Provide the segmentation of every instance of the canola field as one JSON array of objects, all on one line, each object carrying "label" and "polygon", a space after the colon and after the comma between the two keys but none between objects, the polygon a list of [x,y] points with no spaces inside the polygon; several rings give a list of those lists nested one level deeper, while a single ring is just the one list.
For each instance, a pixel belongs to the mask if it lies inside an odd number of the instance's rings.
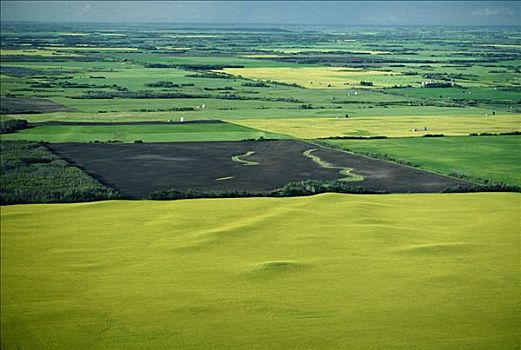
[{"label": "canola field", "polygon": [[340,67],[253,67],[251,68],[226,68],[222,70],[223,72],[252,79],[281,81],[286,83],[299,85],[308,88],[329,88],[344,89],[351,86],[360,86],[360,82],[368,80],[373,82],[373,87],[387,87],[398,84],[410,82],[418,83],[418,77],[399,76],[399,73],[386,71],[355,69]]},{"label": "canola field", "polygon": [[520,224],[518,218],[521,196],[513,193],[439,195],[350,195],[328,194],[309,197],[187,200],[166,202],[156,201],[113,201],[71,204],[21,205],[3,207],[1,214],[2,243],[1,308],[2,348],[39,349],[170,349],[174,348],[205,349],[339,349],[511,349],[519,345],[521,299],[519,294]]}]

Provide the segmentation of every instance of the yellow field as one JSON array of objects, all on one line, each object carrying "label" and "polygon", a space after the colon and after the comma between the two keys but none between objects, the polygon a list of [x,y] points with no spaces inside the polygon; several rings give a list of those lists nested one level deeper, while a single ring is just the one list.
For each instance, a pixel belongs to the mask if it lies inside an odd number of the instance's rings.
[{"label": "yellow field", "polygon": [[289,83],[294,83],[309,88],[345,88],[350,85],[359,86],[360,81],[374,81],[374,87],[383,87],[395,85],[396,81],[389,79],[395,76],[399,76],[399,73],[369,70],[354,69],[341,67],[276,67],[272,68],[264,67],[259,67],[255,68],[226,68],[221,71],[234,75],[240,75],[244,77],[252,79],[281,81]]},{"label": "yellow field", "polygon": [[53,47],[49,47],[45,49],[49,49],[60,50],[69,51],[138,51],[138,48],[126,47],[96,47],[82,46],[64,47],[57,46]]},{"label": "yellow field", "polygon": [[336,119],[328,118],[268,119],[254,119],[236,120],[232,122],[245,126],[266,131],[307,139],[340,136],[376,136],[399,137],[409,137],[422,136],[426,134],[441,134],[455,136],[467,135],[471,133],[477,133],[490,132],[495,133],[521,131],[521,115],[497,115],[493,117],[478,116],[474,117],[462,116],[432,116],[410,117],[361,117],[348,119],[340,118]]},{"label": "yellow field", "polygon": [[490,47],[505,48],[510,48],[521,49],[521,45],[511,44],[483,44],[478,46]]},{"label": "yellow field", "polygon": [[182,200],[176,201],[110,201],[89,203],[18,205],[1,207],[1,349],[325,349],[406,349],[439,350],[516,349],[519,344],[520,315],[519,272],[520,223],[518,218],[521,195],[512,193],[482,193],[476,194],[358,195],[325,194],[311,197]]},{"label": "yellow field", "polygon": [[322,47],[318,46],[316,47],[303,47],[283,48],[277,47],[266,49],[264,50],[275,51],[287,54],[301,53],[310,52],[351,52],[365,54],[390,54],[390,51],[372,50],[355,49],[351,49],[348,47]]},{"label": "yellow field", "polygon": [[45,49],[0,49],[0,56],[36,56],[47,57],[62,56],[71,57],[78,56],[77,54],[60,52],[56,51],[56,47]]}]

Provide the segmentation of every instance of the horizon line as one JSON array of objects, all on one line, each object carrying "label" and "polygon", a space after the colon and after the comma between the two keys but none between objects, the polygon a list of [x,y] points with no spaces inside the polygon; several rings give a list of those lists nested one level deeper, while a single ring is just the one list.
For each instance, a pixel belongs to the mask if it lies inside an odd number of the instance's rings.
[{"label": "horizon line", "polygon": [[248,22],[225,22],[221,23],[217,22],[157,22],[142,21],[122,22],[124,21],[106,22],[80,21],[36,21],[32,20],[28,21],[22,20],[0,20],[0,25],[7,23],[15,23],[56,24],[100,24],[123,25],[134,25],[143,24],[162,25],[214,25],[221,26],[225,25],[256,26],[260,25],[265,26],[297,26],[320,27],[342,26],[345,27],[424,27],[521,27],[521,24],[341,24],[337,23],[329,24],[290,23],[280,23],[258,22],[246,23]]}]

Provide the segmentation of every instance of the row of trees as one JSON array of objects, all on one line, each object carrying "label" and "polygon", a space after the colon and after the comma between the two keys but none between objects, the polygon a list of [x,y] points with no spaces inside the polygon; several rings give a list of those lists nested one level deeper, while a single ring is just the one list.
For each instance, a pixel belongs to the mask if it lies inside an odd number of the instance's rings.
[{"label": "row of trees", "polygon": [[28,121],[24,119],[7,119],[5,120],[1,120],[0,123],[0,134],[9,133],[15,132],[15,131],[27,128],[29,125]]},{"label": "row of trees", "polygon": [[158,200],[192,199],[197,198],[227,198],[250,197],[279,197],[302,196],[310,195],[329,192],[344,193],[386,193],[382,191],[379,192],[367,190],[366,188],[350,185],[344,182],[315,180],[306,180],[302,181],[291,182],[280,188],[269,192],[226,191],[199,191],[190,189],[185,191],[176,190],[174,189],[157,191],[150,194],[149,199]]}]

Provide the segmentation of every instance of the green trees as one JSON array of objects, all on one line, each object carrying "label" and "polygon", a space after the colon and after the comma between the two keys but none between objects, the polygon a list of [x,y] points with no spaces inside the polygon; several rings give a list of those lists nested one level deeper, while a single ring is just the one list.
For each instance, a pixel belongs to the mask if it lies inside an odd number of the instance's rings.
[{"label": "green trees", "polygon": [[72,166],[49,151],[43,144],[31,142],[9,141],[1,141],[0,146],[0,184],[0,204],[35,203],[66,202],[78,202],[121,198],[121,195],[114,190],[105,186],[93,178],[84,173],[81,169]]},{"label": "green trees", "polygon": [[8,120],[4,120],[0,121],[0,134],[14,132],[17,130],[26,129],[29,125],[28,121],[24,119],[6,119]]}]

